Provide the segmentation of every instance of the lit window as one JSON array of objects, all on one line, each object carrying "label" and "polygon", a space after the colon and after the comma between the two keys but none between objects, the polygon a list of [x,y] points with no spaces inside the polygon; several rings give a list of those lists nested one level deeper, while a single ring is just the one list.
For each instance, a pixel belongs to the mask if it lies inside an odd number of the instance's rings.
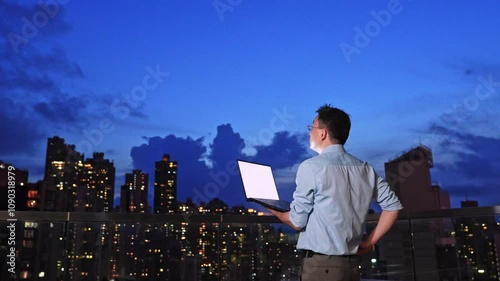
[{"label": "lit window", "polygon": [[30,275],[28,271],[22,271],[20,274],[20,278],[23,279],[27,279],[31,276]]}]

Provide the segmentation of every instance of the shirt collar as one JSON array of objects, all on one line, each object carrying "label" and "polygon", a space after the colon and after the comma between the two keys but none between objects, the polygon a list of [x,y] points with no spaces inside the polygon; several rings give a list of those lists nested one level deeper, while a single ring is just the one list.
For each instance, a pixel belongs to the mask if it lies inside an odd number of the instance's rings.
[{"label": "shirt collar", "polygon": [[332,144],[323,149],[323,152],[322,150],[321,154],[326,153],[344,153],[346,152],[343,146],[344,145],[338,144]]}]

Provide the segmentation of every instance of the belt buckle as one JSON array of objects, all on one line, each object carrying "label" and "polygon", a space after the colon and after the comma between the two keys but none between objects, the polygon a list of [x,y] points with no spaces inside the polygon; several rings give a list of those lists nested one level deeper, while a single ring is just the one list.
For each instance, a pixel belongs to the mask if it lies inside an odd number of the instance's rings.
[{"label": "belt buckle", "polygon": [[304,257],[306,258],[313,257],[316,253],[313,251],[309,250],[305,250],[304,253]]}]

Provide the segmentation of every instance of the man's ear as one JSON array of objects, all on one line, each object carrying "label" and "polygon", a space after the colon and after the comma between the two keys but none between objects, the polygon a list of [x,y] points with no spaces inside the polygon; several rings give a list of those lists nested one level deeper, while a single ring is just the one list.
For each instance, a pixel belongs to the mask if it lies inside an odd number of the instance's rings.
[{"label": "man's ear", "polygon": [[327,137],[328,139],[328,134],[327,130],[322,130],[321,137],[321,139],[322,141],[326,139]]}]

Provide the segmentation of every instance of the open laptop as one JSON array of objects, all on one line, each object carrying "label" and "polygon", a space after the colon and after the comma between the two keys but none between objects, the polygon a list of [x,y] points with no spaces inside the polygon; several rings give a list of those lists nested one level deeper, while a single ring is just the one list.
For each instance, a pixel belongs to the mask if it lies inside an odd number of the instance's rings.
[{"label": "open laptop", "polygon": [[280,200],[277,190],[271,167],[269,165],[259,164],[242,160],[237,161],[247,201],[255,202],[267,208],[282,212],[286,212],[290,210],[290,202]]}]

